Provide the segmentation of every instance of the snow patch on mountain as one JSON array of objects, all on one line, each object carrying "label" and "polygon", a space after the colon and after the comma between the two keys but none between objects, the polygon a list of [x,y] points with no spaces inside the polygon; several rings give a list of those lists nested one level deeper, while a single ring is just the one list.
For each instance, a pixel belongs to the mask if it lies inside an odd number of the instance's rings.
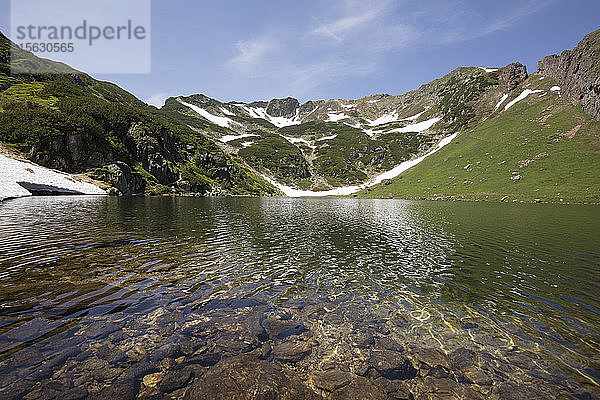
[{"label": "snow patch on mountain", "polygon": [[374,120],[368,120],[370,126],[376,126],[392,122],[398,121],[399,116],[398,115],[397,111],[393,111],[392,113],[383,115]]},{"label": "snow patch on mountain", "polygon": [[253,118],[257,118],[264,119],[276,126],[280,128],[286,126],[297,125],[301,123],[301,121],[299,118],[299,109],[293,118],[279,117],[273,117],[267,113],[266,108],[262,107],[248,107],[247,105],[243,105],[235,104],[242,108]]},{"label": "snow patch on mountain", "polygon": [[224,107],[220,107],[221,112],[222,112],[227,115],[231,116],[235,116],[235,114],[229,110]]},{"label": "snow patch on mountain", "polygon": [[329,136],[325,136],[317,140],[320,141],[331,140],[336,138],[337,136],[337,134],[336,134]]},{"label": "snow patch on mountain", "polygon": [[328,113],[328,119],[324,121],[327,122],[336,122],[344,119],[351,118],[343,113],[335,114],[337,113]]},{"label": "snow patch on mountain", "polygon": [[434,117],[434,118],[421,122],[408,125],[404,127],[391,130],[389,133],[397,133],[418,132],[422,132],[429,129],[442,119],[438,117]]},{"label": "snow patch on mountain", "polygon": [[228,128],[231,124],[235,124],[235,122],[229,118],[217,116],[210,113],[204,109],[195,105],[188,103],[184,102],[183,100],[179,99],[180,103],[190,108],[198,114],[211,122],[222,127]]},{"label": "snow patch on mountain", "polygon": [[231,141],[248,137],[255,137],[259,135],[253,134],[241,134],[239,135],[226,135],[220,138],[219,140],[224,143],[230,142]]},{"label": "snow patch on mountain", "polygon": [[540,93],[544,91],[542,90],[537,90],[525,89],[519,96],[507,104],[504,109],[505,111],[507,110],[515,104],[529,96],[531,94]]},{"label": "snow patch on mountain", "polygon": [[456,133],[443,139],[429,152],[417,158],[403,162],[391,170],[384,172],[365,184],[342,187],[325,191],[312,191],[295,189],[277,182],[269,177],[261,174],[268,182],[275,186],[284,193],[287,197],[312,197],[339,196],[350,195],[366,188],[378,184],[387,179],[392,179],[398,176],[410,168],[418,164],[426,158],[439,150],[451,142],[459,134]]},{"label": "snow patch on mountain", "polygon": [[416,120],[427,111],[423,111],[410,117],[405,118],[402,120],[412,121]]},{"label": "snow patch on mountain", "polygon": [[484,71],[488,73],[493,72],[495,72],[499,70],[498,68],[478,67],[480,68],[484,70]]},{"label": "snow patch on mountain", "polygon": [[495,108],[497,110],[504,102],[508,98],[508,94],[504,94],[500,100],[497,104]]}]

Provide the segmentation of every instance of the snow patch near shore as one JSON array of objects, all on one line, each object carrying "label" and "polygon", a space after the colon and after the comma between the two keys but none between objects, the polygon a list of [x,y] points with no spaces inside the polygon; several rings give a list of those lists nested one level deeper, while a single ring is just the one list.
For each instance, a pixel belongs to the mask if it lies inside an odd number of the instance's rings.
[{"label": "snow patch near shore", "polygon": [[542,90],[537,90],[525,89],[519,96],[507,104],[504,109],[505,111],[507,110],[515,104],[529,96],[531,94],[540,93],[544,91]]},{"label": "snow patch near shore", "polygon": [[28,191],[16,182],[30,183],[29,184],[49,186],[56,188],[84,194],[95,195],[106,195],[105,191],[94,185],[89,183],[76,180],[68,174],[52,170],[39,166],[0,155],[0,188],[0,201],[9,198],[25,197],[33,195]]},{"label": "snow patch near shore", "polygon": [[261,174],[263,178],[283,192],[287,197],[311,197],[340,196],[349,195],[371,186],[377,185],[385,180],[394,178],[416,165],[432,154],[433,154],[451,142],[458,134],[456,133],[443,139],[429,152],[417,158],[403,162],[391,170],[385,172],[377,176],[370,181],[364,184],[337,188],[325,191],[316,191],[300,190],[281,184],[266,176]]}]

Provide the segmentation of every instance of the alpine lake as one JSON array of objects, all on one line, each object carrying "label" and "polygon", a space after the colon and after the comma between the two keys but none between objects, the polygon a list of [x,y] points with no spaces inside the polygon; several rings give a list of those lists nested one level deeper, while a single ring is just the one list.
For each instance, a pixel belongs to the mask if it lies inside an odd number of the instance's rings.
[{"label": "alpine lake", "polygon": [[0,203],[0,399],[169,399],[600,399],[600,206],[581,205],[513,204],[324,198],[270,198],[99,197],[76,196],[19,198]]}]

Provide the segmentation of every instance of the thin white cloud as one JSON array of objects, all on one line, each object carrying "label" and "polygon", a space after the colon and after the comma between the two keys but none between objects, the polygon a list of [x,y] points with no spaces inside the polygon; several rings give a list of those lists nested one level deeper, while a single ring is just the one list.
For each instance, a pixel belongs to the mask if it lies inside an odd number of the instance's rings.
[{"label": "thin white cloud", "polygon": [[264,36],[259,38],[240,41],[235,44],[238,52],[237,56],[230,60],[230,64],[241,69],[249,69],[263,62],[266,55],[276,47],[276,39],[269,36]]},{"label": "thin white cloud", "polygon": [[473,39],[512,27],[526,17],[540,10],[555,0],[531,0],[504,13],[487,18],[464,1],[432,0],[386,0],[380,1],[358,0],[342,0],[324,3],[322,8],[314,10],[314,15],[302,24],[291,26],[272,27],[261,35],[235,43],[234,54],[226,64],[231,74],[240,83],[248,79],[273,93],[300,97],[314,92],[315,88],[324,87],[345,78],[366,76],[382,70],[391,56],[396,56],[406,49],[411,47],[441,45]]}]

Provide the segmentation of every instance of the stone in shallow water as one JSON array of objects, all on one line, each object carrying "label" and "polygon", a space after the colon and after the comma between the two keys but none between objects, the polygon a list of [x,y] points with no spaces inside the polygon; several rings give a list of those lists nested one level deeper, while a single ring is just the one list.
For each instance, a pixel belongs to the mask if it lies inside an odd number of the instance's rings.
[{"label": "stone in shallow water", "polygon": [[441,351],[437,349],[426,348],[417,348],[411,349],[411,354],[412,352],[414,358],[424,364],[430,367],[440,366],[449,369],[450,363],[448,356]]},{"label": "stone in shallow water", "polygon": [[450,353],[449,357],[451,361],[451,367],[454,369],[464,369],[474,365],[477,360],[477,354],[470,350],[464,348],[460,348]]},{"label": "stone in shallow water", "polygon": [[356,376],[352,373],[338,370],[331,370],[327,371],[317,371],[311,376],[311,380],[314,386],[320,389],[324,390],[328,392],[332,392],[345,386],[349,384]]},{"label": "stone in shallow water", "polygon": [[291,363],[297,362],[301,360],[311,353],[312,350],[310,344],[304,341],[292,342],[294,341],[289,341],[277,345],[273,347],[272,354],[275,359],[279,361]]},{"label": "stone in shallow water", "polygon": [[548,400],[555,399],[558,398],[547,389],[543,387],[530,384],[521,384],[514,382],[505,382],[493,388],[490,398],[488,399],[493,400]]},{"label": "stone in shallow water", "polygon": [[[15,328],[9,330],[2,334],[1,341],[16,342],[24,342],[36,339],[49,332],[61,325],[61,322],[57,321],[51,321],[44,318],[35,318]],[[13,346],[8,345],[6,349],[2,346],[0,350],[5,350]]]},{"label": "stone in shallow water", "polygon": [[200,378],[196,379],[185,391],[184,400],[202,400],[207,399],[216,400],[249,399],[311,400],[320,398],[296,377],[288,377],[275,365],[263,360],[259,360],[255,354],[247,354],[226,359],[210,369]]},{"label": "stone in shallow water", "polygon": [[417,374],[417,372],[410,361],[402,353],[392,350],[373,349],[369,358],[369,365],[372,367],[384,377],[391,380],[402,380],[414,378]]},{"label": "stone in shallow water", "polygon": [[382,391],[387,394],[394,399],[413,399],[412,393],[410,392],[407,381],[397,380],[389,380],[383,377],[379,377],[373,381],[373,384],[379,388]]},{"label": "stone in shallow water", "polygon": [[366,378],[362,377],[357,377],[351,382],[342,388],[335,391],[326,399],[330,400],[391,400],[392,398],[385,393]]},{"label": "stone in shallow water", "polygon": [[296,321],[290,320],[282,320],[274,318],[267,318],[262,322],[262,326],[270,337],[280,339],[284,339],[290,336],[299,335],[308,330],[304,325]]},{"label": "stone in shallow water", "polygon": [[147,387],[156,387],[163,378],[164,374],[165,373],[159,372],[155,373],[144,376],[142,380],[143,384]]},{"label": "stone in shallow water", "polygon": [[464,399],[475,400],[484,400],[484,396],[480,393],[472,389],[465,385],[462,385],[450,378],[436,378],[432,376],[427,376],[422,380],[416,381],[413,393],[415,393],[415,398],[427,400],[460,400]]},{"label": "stone in shallow water", "polygon": [[190,367],[186,367],[184,368],[167,372],[162,380],[158,385],[159,390],[162,392],[169,393],[174,391],[183,387],[190,381],[193,376],[193,369]]}]

